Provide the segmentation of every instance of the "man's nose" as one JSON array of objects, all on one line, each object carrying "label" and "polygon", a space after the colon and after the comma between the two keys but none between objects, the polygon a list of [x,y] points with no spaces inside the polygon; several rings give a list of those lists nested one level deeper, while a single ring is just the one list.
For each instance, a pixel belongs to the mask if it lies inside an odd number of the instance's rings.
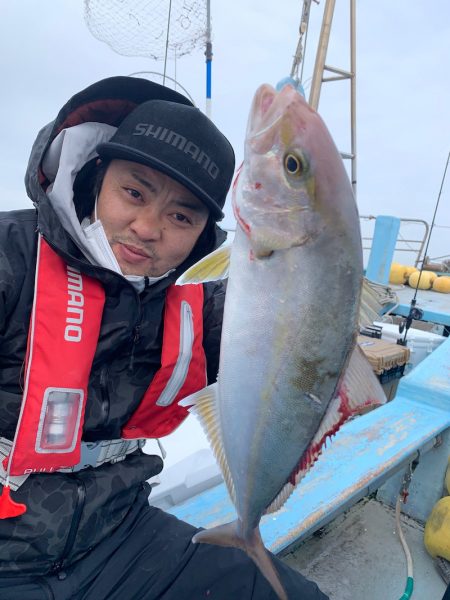
[{"label": "man's nose", "polygon": [[139,209],[140,210],[131,223],[130,228],[139,239],[143,241],[155,241],[160,239],[163,226],[162,220],[158,210],[154,207],[147,207]]}]

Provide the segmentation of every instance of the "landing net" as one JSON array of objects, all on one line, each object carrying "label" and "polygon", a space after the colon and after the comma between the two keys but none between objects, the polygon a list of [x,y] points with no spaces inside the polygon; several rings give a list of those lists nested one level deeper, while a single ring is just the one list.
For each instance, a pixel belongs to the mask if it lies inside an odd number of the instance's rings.
[{"label": "landing net", "polygon": [[84,0],[84,18],[91,33],[98,39],[106,43],[117,53],[127,56],[141,56],[161,60],[166,58],[167,54],[178,57],[188,54],[198,47],[205,46],[207,31],[207,8],[205,0]]}]

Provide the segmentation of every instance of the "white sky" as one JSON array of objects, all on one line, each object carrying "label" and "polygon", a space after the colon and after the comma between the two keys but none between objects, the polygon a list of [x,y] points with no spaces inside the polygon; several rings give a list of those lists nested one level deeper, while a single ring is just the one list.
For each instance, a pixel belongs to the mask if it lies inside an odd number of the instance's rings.
[{"label": "white sky", "polygon": [[[410,218],[421,218],[431,222],[450,146],[450,3],[446,0],[370,0],[357,3],[357,114],[358,206],[361,214],[389,214]],[[82,0],[1,0],[0,43],[2,93],[0,97],[0,115],[1,123],[0,156],[3,172],[0,210],[32,207],[23,186],[23,177],[31,146],[39,129],[55,117],[61,106],[75,93],[101,78],[140,71],[163,71],[163,63],[148,59],[121,56],[92,36],[84,21]],[[242,159],[243,141],[247,117],[253,94],[259,85],[266,82],[273,85],[289,74],[297,41],[302,2],[298,0],[259,1],[255,0],[211,0],[213,23],[213,119],[234,145],[238,161]],[[341,151],[349,151],[349,83],[341,82],[323,85],[319,109]],[[327,61],[332,66],[349,69],[348,0],[337,0]],[[200,106],[204,110],[205,68],[203,50],[198,51],[176,61],[176,77]],[[450,255],[450,172],[443,191],[430,246],[430,256]],[[304,79],[311,77],[324,0],[312,5]],[[175,76],[174,63],[172,59],[168,65],[168,75]],[[225,225],[232,225],[233,219],[228,207]],[[147,3],[157,5],[169,0]]]}]

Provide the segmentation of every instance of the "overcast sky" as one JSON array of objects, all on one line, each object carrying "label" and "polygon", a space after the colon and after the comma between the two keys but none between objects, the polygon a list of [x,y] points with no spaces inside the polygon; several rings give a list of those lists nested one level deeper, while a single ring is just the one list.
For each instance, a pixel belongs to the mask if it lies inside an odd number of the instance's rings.
[{"label": "overcast sky", "polygon": [[[361,1],[357,2],[357,113],[358,203],[361,214],[390,214],[410,218],[421,218],[431,222],[450,145],[450,3],[446,0],[389,0]],[[22,183],[30,149],[38,130],[53,118],[70,96],[97,80],[108,76],[146,71],[163,71],[163,61],[121,56],[91,34],[84,20],[83,0],[1,0],[0,42],[2,91],[0,116],[2,128],[0,157],[3,169],[3,189],[0,199],[0,210],[31,207]],[[245,126],[253,94],[259,85],[266,82],[274,85],[289,73],[297,41],[302,2],[298,0],[281,0],[263,3],[259,0],[211,0],[213,23],[213,119],[233,143],[238,160],[242,159]],[[349,151],[349,109],[348,82],[323,85],[319,109],[341,151]],[[327,61],[332,66],[349,69],[348,0],[337,0]],[[204,109],[205,65],[201,49],[176,61],[176,78],[190,93],[200,108]],[[436,221],[439,226],[431,238],[431,257],[450,253],[450,182],[446,180]],[[304,77],[311,77],[319,27],[325,0],[312,5]],[[175,62],[168,62],[168,75],[175,76]],[[148,7],[167,4],[168,0],[147,2]],[[229,209],[226,224],[233,224]]]}]

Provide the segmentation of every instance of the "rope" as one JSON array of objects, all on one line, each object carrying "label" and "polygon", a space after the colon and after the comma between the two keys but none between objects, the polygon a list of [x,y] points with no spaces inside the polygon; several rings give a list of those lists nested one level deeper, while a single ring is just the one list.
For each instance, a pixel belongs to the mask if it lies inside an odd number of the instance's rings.
[{"label": "rope", "polygon": [[397,530],[402,547],[406,558],[407,564],[407,581],[404,592],[400,599],[401,600],[408,600],[412,596],[414,584],[413,586],[413,563],[411,553],[405,538],[401,527],[400,512],[400,508],[401,500],[400,495],[397,499],[395,510],[395,518],[397,526]]},{"label": "rope", "polygon": [[169,37],[170,26],[171,14],[172,0],[169,0],[169,9],[168,13],[167,30],[166,40],[165,51],[164,62],[163,81],[163,85],[165,85],[166,72],[167,60],[168,53]]},{"label": "rope", "polygon": [[[307,38],[309,17],[309,13],[312,0],[304,0],[301,19],[299,27],[299,37],[296,50],[294,57],[290,75],[297,83],[302,81],[304,63],[303,58],[306,51]],[[299,79],[298,73],[300,62],[302,65],[301,73]],[[305,36],[305,41],[304,48],[302,43],[304,34]],[[318,3],[318,0],[313,0],[317,3]]]}]

